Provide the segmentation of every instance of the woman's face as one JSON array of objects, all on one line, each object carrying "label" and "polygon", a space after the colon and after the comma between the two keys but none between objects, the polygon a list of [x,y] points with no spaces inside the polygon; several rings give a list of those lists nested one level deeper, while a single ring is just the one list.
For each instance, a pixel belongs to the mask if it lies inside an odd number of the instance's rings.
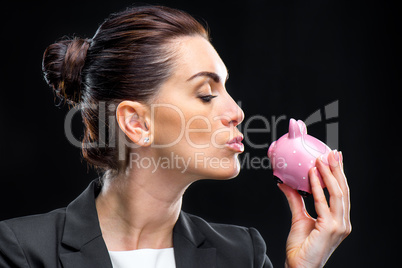
[{"label": "woman's face", "polygon": [[163,84],[156,98],[155,102],[151,105],[153,130],[153,142],[151,146],[154,150],[158,158],[162,161],[170,159],[171,168],[176,170],[194,180],[206,178],[231,178],[237,175],[240,169],[238,154],[244,151],[244,147],[241,141],[243,137],[236,126],[245,118],[242,110],[226,91],[225,85],[228,75],[226,67],[216,51],[208,41],[198,36],[180,38],[174,44],[178,51],[172,76]]}]

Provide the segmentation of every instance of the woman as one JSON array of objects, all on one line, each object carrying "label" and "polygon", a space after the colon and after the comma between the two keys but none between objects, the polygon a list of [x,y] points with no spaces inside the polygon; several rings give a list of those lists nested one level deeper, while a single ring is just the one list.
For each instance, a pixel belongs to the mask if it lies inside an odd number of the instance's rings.
[{"label": "woman", "polygon": [[[242,135],[236,127],[245,118],[243,113],[224,88],[228,75],[226,67],[210,43],[208,33],[200,23],[184,12],[164,7],[146,6],[133,8],[110,16],[99,28],[93,38],[65,40],[50,45],[44,53],[43,69],[46,80],[60,98],[73,105],[79,105],[85,126],[83,145],[83,155],[89,163],[104,171],[103,177],[92,182],[86,190],[66,208],[44,214],[0,222],[0,267],[232,267],[271,267],[264,241],[256,229],[209,223],[200,218],[181,211],[182,195],[190,184],[201,179],[227,179],[235,177],[239,171],[238,154],[243,151]],[[302,199],[296,191],[284,185],[278,185],[287,197],[292,213],[292,225],[286,247],[287,257],[285,267],[322,267],[335,249],[351,231],[349,215],[349,189],[343,172],[342,155],[334,150],[326,159],[317,159],[316,166],[309,173],[318,219],[313,219],[307,213]],[[330,205],[326,200],[317,176],[319,171],[330,193]]]}]

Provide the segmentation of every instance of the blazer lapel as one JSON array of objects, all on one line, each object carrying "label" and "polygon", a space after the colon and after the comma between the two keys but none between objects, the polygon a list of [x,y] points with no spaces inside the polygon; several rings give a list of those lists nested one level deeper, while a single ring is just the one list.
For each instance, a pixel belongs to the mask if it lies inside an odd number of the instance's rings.
[{"label": "blazer lapel", "polygon": [[88,268],[86,267],[112,268],[112,266],[107,248],[102,237],[95,205],[95,198],[101,189],[100,182],[97,180],[91,183],[85,191],[66,208],[66,220],[62,240],[62,246],[60,250],[60,260],[64,268]]},{"label": "blazer lapel", "polygon": [[[86,268],[90,267],[105,268],[112,268],[111,262],[107,248],[102,236],[95,204],[95,199],[101,188],[100,180],[94,180],[80,196],[67,206],[66,211],[66,218],[59,257],[63,268]],[[216,249],[209,246],[204,235],[200,232],[198,228],[191,220],[186,213],[182,211],[176,224],[173,231],[173,239],[176,268],[212,268],[216,267]]]},{"label": "blazer lapel", "polygon": [[205,243],[205,237],[198,229],[188,216],[182,211],[173,231],[173,237],[174,251],[176,264],[176,268],[186,268],[190,267],[195,268],[212,268],[216,267],[216,249],[212,247],[207,246],[207,243]]},{"label": "blazer lapel", "polygon": [[91,241],[78,251],[72,252],[68,252],[60,253],[60,259],[62,264],[64,268],[88,268],[86,267],[112,268],[112,266],[108,252],[103,241],[102,237],[98,237]]}]

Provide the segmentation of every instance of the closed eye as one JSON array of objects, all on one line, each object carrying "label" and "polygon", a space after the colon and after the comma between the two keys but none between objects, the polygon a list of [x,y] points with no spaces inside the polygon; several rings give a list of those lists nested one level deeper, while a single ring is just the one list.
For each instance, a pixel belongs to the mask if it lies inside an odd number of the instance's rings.
[{"label": "closed eye", "polygon": [[217,97],[217,95],[212,95],[208,94],[210,95],[204,95],[198,96],[202,101],[206,103],[210,102],[213,98]]}]

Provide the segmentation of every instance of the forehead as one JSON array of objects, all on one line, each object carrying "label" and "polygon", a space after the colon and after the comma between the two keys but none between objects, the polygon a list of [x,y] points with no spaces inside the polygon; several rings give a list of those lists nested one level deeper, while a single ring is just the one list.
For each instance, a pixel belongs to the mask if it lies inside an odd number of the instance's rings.
[{"label": "forehead", "polygon": [[224,81],[227,76],[227,70],[225,65],[220,57],[209,41],[199,36],[193,36],[189,37],[183,37],[178,40],[178,46],[176,67],[176,71],[173,75],[177,78],[186,80],[195,74],[201,72],[210,72],[218,74],[221,80]]}]

